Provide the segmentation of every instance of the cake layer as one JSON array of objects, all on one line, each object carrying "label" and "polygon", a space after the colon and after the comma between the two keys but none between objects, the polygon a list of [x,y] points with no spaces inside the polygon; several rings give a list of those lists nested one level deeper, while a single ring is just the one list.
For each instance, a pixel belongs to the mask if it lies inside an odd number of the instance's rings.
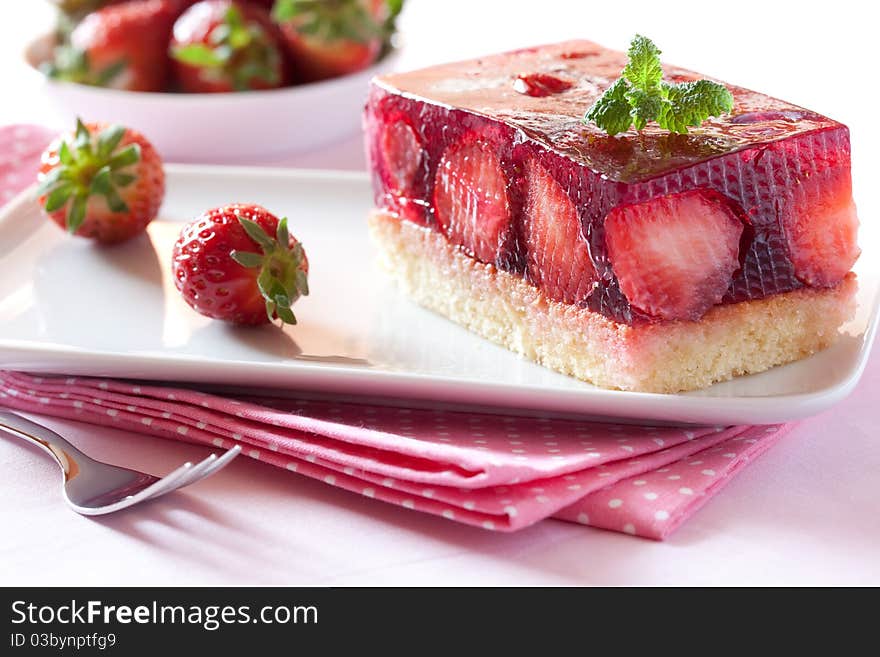
[{"label": "cake layer", "polygon": [[830,288],[803,288],[764,299],[716,306],[697,321],[671,321],[625,325],[588,309],[555,301],[520,277],[469,257],[436,232],[383,212],[374,212],[369,219],[370,233],[382,252],[384,264],[407,294],[420,304],[459,323],[478,334],[525,357],[557,371],[603,387],[635,391],[669,393],[696,389],[740,375],[759,372],[809,355],[830,345],[837,337],[839,327],[853,315],[855,304],[856,279],[852,273]]},{"label": "cake layer", "polygon": [[[627,57],[585,41],[572,41],[378,78],[372,85],[365,114],[365,128],[377,207],[436,231],[473,258],[526,280],[552,299],[586,308],[628,325],[678,318],[695,318],[715,305],[762,298],[804,287],[834,287],[859,255],[855,240],[857,222],[851,194],[849,133],[845,125],[766,95],[730,86],[736,104],[730,115],[711,119],[688,134],[669,134],[652,125],[612,137],[581,120],[585,111],[619,74]],[[640,224],[646,237],[640,245],[669,243],[668,251],[636,252],[629,261],[643,263],[648,272],[622,271],[628,263],[614,259],[606,232],[606,221],[613,212]],[[665,286],[680,298],[667,302],[652,297],[651,280],[667,270],[676,274]],[[705,212],[678,225],[666,199],[685,199],[678,206]],[[655,228],[666,236],[693,235],[700,248],[655,238],[648,230]],[[667,68],[668,78],[677,81],[704,77],[681,69]],[[666,208],[667,225],[642,220],[658,207]],[[735,230],[719,217],[724,213],[736,218]],[[715,226],[725,243],[713,250]],[[690,304],[681,299],[692,294],[704,295]]]}]

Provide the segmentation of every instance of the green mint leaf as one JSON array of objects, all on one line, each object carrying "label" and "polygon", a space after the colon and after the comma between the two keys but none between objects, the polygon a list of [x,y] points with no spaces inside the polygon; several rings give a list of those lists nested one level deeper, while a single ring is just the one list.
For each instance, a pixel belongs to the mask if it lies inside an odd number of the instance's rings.
[{"label": "green mint leaf", "polygon": [[628,53],[629,59],[619,78],[597,99],[584,116],[584,122],[592,122],[611,136],[627,130],[633,125],[640,131],[650,122],[656,121],[661,128],[678,133],[687,133],[689,127],[699,126],[705,119],[733,110],[733,95],[724,85],[708,80],[700,80],[675,84],[662,81],[662,69],[659,57],[661,52],[650,39],[637,34],[632,40]]},{"label": "green mint leaf", "polygon": [[721,84],[707,80],[699,80],[671,85],[665,85],[668,101],[657,119],[660,126],[673,132],[688,133],[687,127],[698,126],[709,117],[716,116],[729,111],[733,108],[733,97],[729,90]]},{"label": "green mint leaf", "polygon": [[625,96],[630,108],[630,115],[636,130],[642,130],[648,122],[657,120],[660,115],[664,110],[668,102],[661,94],[656,91],[646,91],[640,88],[632,88],[627,91]]},{"label": "green mint leaf", "polygon": [[659,56],[661,52],[650,39],[637,34],[632,40],[628,52],[629,61],[623,71],[623,75],[634,87],[647,90],[658,87],[662,79],[662,68]]},{"label": "green mint leaf", "polygon": [[632,123],[632,117],[630,113],[631,107],[627,97],[627,93],[629,89],[627,81],[623,78],[619,78],[599,97],[585,115],[584,120],[593,122],[612,136],[620,132],[627,131]]}]

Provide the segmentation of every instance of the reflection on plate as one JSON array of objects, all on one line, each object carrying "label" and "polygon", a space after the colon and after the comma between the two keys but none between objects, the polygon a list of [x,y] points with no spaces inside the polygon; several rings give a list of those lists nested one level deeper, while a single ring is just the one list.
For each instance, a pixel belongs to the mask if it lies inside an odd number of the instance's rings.
[{"label": "reflection on plate", "polygon": [[[547,412],[673,422],[716,423],[765,423],[796,419],[824,410],[850,393],[861,374],[877,324],[877,266],[867,253],[859,261],[859,310],[840,341],[831,349],[796,363],[687,394],[663,395],[602,390],[556,373],[522,359],[411,303],[375,267],[365,223],[373,199],[366,175],[360,174],[172,165],[167,167],[168,192],[161,214],[144,236],[114,249],[101,249],[84,240],[72,239],[41,218],[31,190],[12,202],[0,218],[0,363],[11,369],[279,388],[293,394],[335,393],[394,397],[418,404],[441,402],[497,407],[504,412]],[[171,248],[182,223],[211,206],[234,201],[255,201],[288,218],[309,252],[311,294],[297,303],[298,326],[239,330],[196,314],[180,299],[169,274]]]}]

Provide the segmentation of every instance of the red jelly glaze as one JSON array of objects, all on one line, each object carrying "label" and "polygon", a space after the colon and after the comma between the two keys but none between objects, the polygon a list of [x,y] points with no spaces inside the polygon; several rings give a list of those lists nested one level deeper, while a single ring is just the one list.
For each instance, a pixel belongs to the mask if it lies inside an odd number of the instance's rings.
[{"label": "red jelly glaze", "polygon": [[[802,287],[789,252],[791,216],[801,206],[802,182],[814,178],[837,181],[848,188],[831,190],[831,194],[849,196],[850,145],[848,128],[840,123],[752,91],[730,86],[736,102],[732,116],[711,120],[688,134],[671,134],[653,126],[612,137],[580,121],[584,111],[622,69],[626,57],[586,42],[571,42],[379,78],[371,87],[365,114],[366,146],[372,169],[376,206],[439,230],[432,202],[437,168],[448,145],[474,138],[491,145],[508,183],[507,196],[512,219],[511,236],[491,264],[528,279],[526,233],[527,165],[539,163],[568,195],[576,208],[593,265],[579,273],[592,281],[590,295],[575,302],[625,324],[655,320],[632,307],[619,288],[605,242],[604,220],[613,207],[697,189],[707,190],[726,200],[746,225],[740,245],[740,268],[734,273],[722,304],[756,299]],[[400,192],[384,167],[381,143],[388,125],[404,120],[419,143],[419,162],[408,189]],[[502,73],[513,78],[523,69],[555,75],[561,72],[578,82],[566,92],[537,98],[495,84]],[[678,69],[667,69],[671,79],[693,79],[701,76]],[[582,52],[590,56],[570,57],[565,54]],[[475,83],[485,78],[485,87]]]},{"label": "red jelly glaze", "polygon": [[542,73],[519,74],[514,81],[513,87],[517,92],[534,97],[544,97],[563,92],[573,87],[573,82],[554,75]]}]

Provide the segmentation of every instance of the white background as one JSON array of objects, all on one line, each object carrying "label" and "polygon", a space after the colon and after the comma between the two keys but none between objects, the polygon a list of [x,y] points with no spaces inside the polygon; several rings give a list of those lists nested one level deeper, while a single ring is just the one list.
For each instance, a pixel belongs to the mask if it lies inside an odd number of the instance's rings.
[{"label": "white background", "polygon": [[[748,468],[668,541],[662,544],[549,520],[512,536],[489,533],[371,501],[244,458],[213,479],[137,511],[99,520],[78,517],[62,507],[58,493],[59,474],[48,458],[17,443],[0,438],[0,584],[589,584],[744,584],[813,583],[880,584],[880,411],[880,353],[875,355],[857,392],[833,411],[803,423],[770,452]],[[878,245],[874,192],[877,182],[876,23],[865,2],[614,2],[410,0],[402,24],[406,37],[405,67],[580,36],[623,49],[636,31],[655,39],[667,61],[778,96],[841,120],[852,128],[854,181],[863,226],[861,242],[870,258]],[[0,0],[0,122],[52,120],[37,94],[38,85],[16,61],[21,43],[47,21],[46,7],[38,0]],[[73,423],[46,420],[89,452],[117,463],[162,473],[186,459],[202,458],[203,449]],[[358,136],[334,146],[289,159],[295,165],[352,168],[363,166]]]}]

